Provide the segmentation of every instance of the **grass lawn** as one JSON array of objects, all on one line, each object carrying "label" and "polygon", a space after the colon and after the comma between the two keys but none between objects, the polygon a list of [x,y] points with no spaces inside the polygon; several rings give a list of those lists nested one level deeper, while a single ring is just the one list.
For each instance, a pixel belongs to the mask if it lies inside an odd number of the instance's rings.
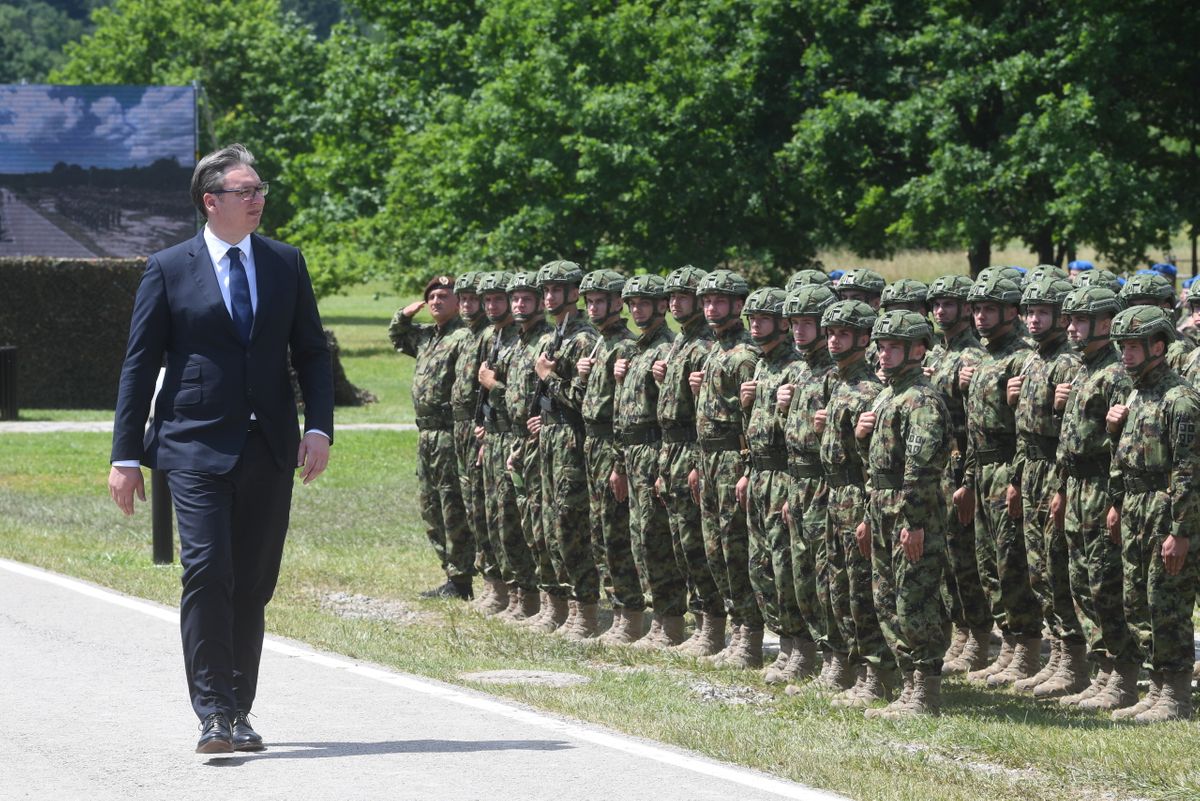
[{"label": "grass lawn", "polygon": [[[1046,799],[1179,799],[1200,797],[1200,741],[1194,724],[1172,724],[1149,728],[1114,724],[1099,714],[1060,711],[1005,692],[984,692],[950,680],[945,687],[946,713],[939,719],[900,723],[864,720],[858,712],[834,710],[813,690],[791,698],[761,683],[757,673],[716,669],[679,657],[576,645],[488,621],[450,601],[419,601],[417,593],[440,579],[418,517],[414,473],[415,433],[345,430],[339,437],[330,471],[311,487],[296,487],[293,520],[280,587],[267,615],[271,632],[413,673],[466,684],[458,674],[478,670],[524,668],[578,672],[592,682],[564,689],[523,686],[479,688],[538,707],[673,744],[860,799]],[[53,433],[0,435],[0,555],[74,575],[124,592],[170,604],[178,602],[179,568],[151,565],[148,506],[131,519],[121,517],[104,490],[109,437],[105,434]],[[393,308],[395,301],[355,300]],[[366,619],[355,615],[364,607],[376,612]],[[387,352],[353,358],[385,359]]]}]

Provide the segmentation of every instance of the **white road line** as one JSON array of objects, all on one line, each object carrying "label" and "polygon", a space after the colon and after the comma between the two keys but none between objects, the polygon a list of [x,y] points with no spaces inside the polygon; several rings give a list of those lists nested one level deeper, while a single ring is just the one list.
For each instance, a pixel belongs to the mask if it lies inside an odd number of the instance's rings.
[{"label": "white road line", "polygon": [[[264,644],[266,650],[321,666],[341,670],[369,679],[471,708],[496,714],[527,725],[536,726],[545,730],[746,787],[758,791],[800,801],[845,801],[845,797],[776,778],[744,768],[722,763],[578,723],[552,717],[446,684],[356,663],[344,657],[318,652],[268,635]],[[0,559],[0,567],[13,573],[45,582],[176,625],[179,621],[177,610],[134,598],[75,579],[7,559]]]}]

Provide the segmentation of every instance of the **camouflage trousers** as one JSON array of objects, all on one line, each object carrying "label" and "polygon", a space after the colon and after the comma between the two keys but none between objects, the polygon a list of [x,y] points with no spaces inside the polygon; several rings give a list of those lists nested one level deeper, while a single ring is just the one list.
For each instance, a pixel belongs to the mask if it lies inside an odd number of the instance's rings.
[{"label": "camouflage trousers", "polygon": [[475,568],[479,574],[494,578],[501,578],[501,571],[495,551],[487,531],[483,468],[478,459],[480,444],[474,434],[475,424],[473,419],[454,421],[456,465],[468,526],[476,544]]},{"label": "camouflage trousers", "polygon": [[485,496],[485,503],[488,539],[499,564],[503,580],[511,586],[535,591],[538,587],[532,552],[524,535],[518,494],[505,464],[518,437],[510,433],[495,432],[485,435],[483,460],[484,480],[488,490]]},{"label": "camouflage trousers", "polygon": [[923,554],[915,563],[908,559],[901,544],[900,490],[873,490],[868,510],[872,541],[873,597],[883,635],[900,668],[905,671],[918,670],[927,675],[940,675],[943,656],[949,644],[945,624],[947,617],[940,596],[944,568],[946,563],[944,534],[936,522],[944,516],[940,506],[929,518],[929,524],[925,526]]},{"label": "camouflage trousers", "polygon": [[857,664],[868,662],[884,669],[894,668],[895,660],[884,638],[874,604],[872,558],[862,556],[857,544],[856,529],[865,517],[867,498],[863,487],[854,485],[829,489],[828,509],[825,532],[830,574],[830,606],[841,635],[848,646],[851,659]]},{"label": "camouflage trousers", "polygon": [[[989,599],[981,580],[976,552],[975,524],[973,520],[964,525],[959,521],[957,511],[952,505],[947,516],[946,537],[947,567],[944,572],[944,599],[952,621],[960,627],[977,630],[991,627],[993,620]],[[950,499],[960,483],[956,476],[953,463],[958,455],[953,455],[943,477],[943,493],[945,498]]]},{"label": "camouflage trousers", "polygon": [[1160,549],[1172,528],[1171,502],[1164,492],[1141,492],[1125,494],[1121,515],[1121,530],[1124,577],[1123,601],[1126,619],[1132,630],[1142,656],[1152,669],[1167,672],[1191,671],[1194,659],[1194,629],[1192,613],[1196,595],[1197,557],[1190,550],[1179,573],[1171,577],[1165,570]]},{"label": "camouflage trousers", "polygon": [[554,595],[566,596],[565,580],[560,580],[550,556],[550,548],[543,525],[543,485],[537,437],[514,435],[514,439],[522,444],[513,457],[514,471],[510,474],[516,489],[523,536],[533,562],[538,589]]},{"label": "camouflage trousers", "polygon": [[660,458],[660,467],[665,464],[666,469],[662,476],[664,483],[664,498],[676,561],[686,579],[693,607],[709,615],[725,617],[724,600],[710,571],[702,528],[700,506],[694,501],[688,481],[688,475],[697,461],[698,449],[694,443],[666,443]]},{"label": "camouflage trousers", "polygon": [[782,507],[789,499],[792,480],[786,471],[752,469],[750,473],[748,515],[750,574],[751,582],[759,601],[766,627],[786,637],[800,637],[809,640],[808,628],[801,615],[792,579],[793,571],[790,531],[782,515]]},{"label": "camouflage trousers", "polygon": [[736,499],[735,485],[744,473],[744,463],[738,451],[702,452],[700,459],[702,528],[710,570],[720,590],[734,623],[748,626],[753,630],[762,629],[763,622],[749,574],[749,546],[746,514]]},{"label": "camouflage trousers", "polygon": [[630,531],[637,568],[656,614],[660,616],[682,616],[687,609],[687,584],[677,562],[669,527],[667,509],[655,493],[654,486],[659,474],[658,467],[660,442],[651,444],[634,444],[626,447],[625,458],[629,487]]},{"label": "camouflage trousers", "polygon": [[583,443],[588,482],[590,531],[594,559],[601,577],[601,585],[614,608],[642,609],[646,606],[633,551],[630,534],[630,506],[628,501],[618,502],[612,492],[609,481],[616,459],[614,441],[610,438],[587,437]]},{"label": "camouflage trousers", "polygon": [[1057,489],[1055,463],[1043,460],[1027,460],[1021,478],[1021,494],[1023,502],[1023,514],[1022,523],[1028,564],[1030,585],[1040,607],[1043,621],[1056,637],[1070,643],[1083,642],[1083,633],[1071,592],[1069,558],[1065,532],[1054,525],[1050,511],[1050,503]]},{"label": "camouflage trousers", "polygon": [[793,479],[789,502],[790,525],[789,529],[792,560],[792,582],[799,612],[808,630],[809,637],[824,649],[843,653],[848,650],[832,612],[830,601],[830,572],[825,535],[828,498],[828,489],[823,478]]},{"label": "camouflage trousers", "polygon": [[980,467],[975,490],[975,518],[976,554],[981,580],[988,595],[994,619],[1004,633],[1027,637],[1038,637],[1041,633],[1041,612],[1031,588],[1024,539],[1019,521],[1007,513],[1007,491],[1011,474],[1011,465],[999,462]]},{"label": "camouflage trousers", "polygon": [[1135,662],[1141,659],[1138,648],[1126,621],[1123,602],[1123,568],[1120,544],[1112,542],[1108,536],[1106,519],[1110,504],[1107,490],[1108,478],[1107,474],[1093,478],[1068,478],[1064,524],[1070,559],[1070,582],[1073,597],[1088,624],[1086,632],[1090,655],[1096,659],[1102,654],[1121,662]]},{"label": "camouflage trousers", "polygon": [[565,589],[573,600],[586,604],[598,603],[600,595],[600,578],[594,558],[588,521],[588,487],[583,454],[583,430],[568,424],[552,422],[546,425],[545,419],[537,442],[542,472],[542,519],[551,561]]},{"label": "camouflage trousers", "polygon": [[426,534],[448,578],[469,577],[475,574],[475,542],[467,523],[458,475],[453,432],[448,430],[424,430],[418,434],[418,450],[417,473],[421,514],[426,527]]}]

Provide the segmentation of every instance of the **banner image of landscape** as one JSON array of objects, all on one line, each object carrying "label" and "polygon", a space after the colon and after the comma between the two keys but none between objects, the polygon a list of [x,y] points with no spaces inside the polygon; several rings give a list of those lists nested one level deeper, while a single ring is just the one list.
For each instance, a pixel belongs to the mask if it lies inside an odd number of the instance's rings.
[{"label": "banner image of landscape", "polygon": [[197,217],[187,192],[196,152],[195,97],[192,86],[90,86],[0,85],[0,256],[103,257],[142,257],[195,234]]}]

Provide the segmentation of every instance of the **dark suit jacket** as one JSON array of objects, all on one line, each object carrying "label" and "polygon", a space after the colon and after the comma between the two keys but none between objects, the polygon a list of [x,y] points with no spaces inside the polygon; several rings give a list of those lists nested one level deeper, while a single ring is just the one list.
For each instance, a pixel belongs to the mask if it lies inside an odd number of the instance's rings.
[{"label": "dark suit jacket", "polygon": [[[226,473],[234,467],[245,443],[251,412],[255,414],[280,468],[294,468],[300,438],[295,400],[287,370],[288,346],[305,402],[305,430],[316,428],[333,437],[333,397],[331,359],[304,260],[297,248],[256,235],[250,237],[256,272],[258,303],[249,344],[243,346],[221,294],[202,233],[192,239],[151,255],[136,296],[115,415],[112,460],[138,459],[151,468]],[[144,431],[157,374],[165,359],[166,372],[150,429]]]}]

